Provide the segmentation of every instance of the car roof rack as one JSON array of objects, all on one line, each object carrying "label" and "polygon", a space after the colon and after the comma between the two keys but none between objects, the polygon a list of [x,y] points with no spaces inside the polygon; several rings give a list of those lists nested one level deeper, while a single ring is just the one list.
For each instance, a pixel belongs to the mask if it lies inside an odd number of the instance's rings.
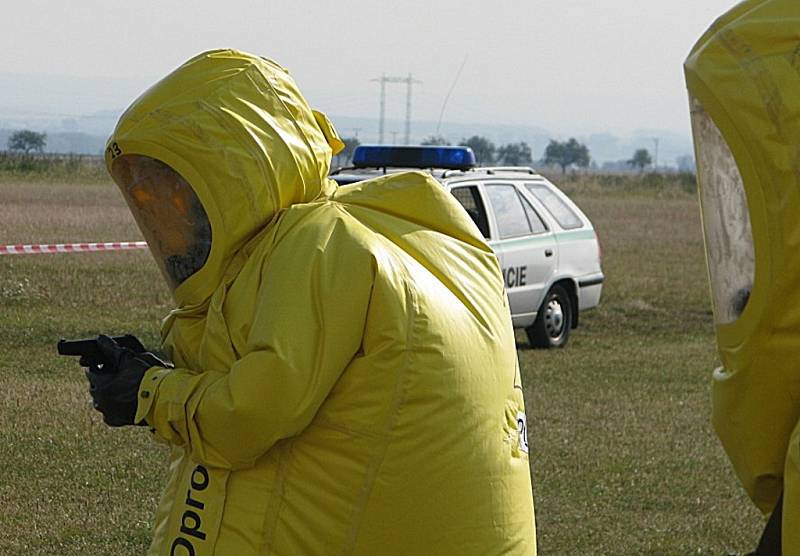
[{"label": "car roof rack", "polygon": [[338,167],[330,171],[329,175],[338,175],[344,172],[360,173],[363,171],[377,170],[382,171],[385,175],[387,172],[387,167],[368,167],[346,166]]},{"label": "car roof rack", "polygon": [[499,166],[495,167],[484,167],[476,168],[476,171],[482,171],[488,174],[494,174],[500,172],[521,172],[533,175],[537,175],[537,172],[532,167],[522,166]]},{"label": "car roof rack", "polygon": [[440,177],[443,179],[457,175],[469,176],[470,174],[481,173],[492,175],[501,172],[516,172],[525,173],[531,175],[540,176],[534,168],[525,166],[499,166],[495,167],[477,167],[466,170],[445,170]]},{"label": "car roof rack", "polygon": [[440,178],[442,179],[450,177],[456,175],[468,175],[477,171],[480,171],[480,168],[475,168],[473,169],[464,171],[464,170],[453,169],[449,169],[442,171]]}]

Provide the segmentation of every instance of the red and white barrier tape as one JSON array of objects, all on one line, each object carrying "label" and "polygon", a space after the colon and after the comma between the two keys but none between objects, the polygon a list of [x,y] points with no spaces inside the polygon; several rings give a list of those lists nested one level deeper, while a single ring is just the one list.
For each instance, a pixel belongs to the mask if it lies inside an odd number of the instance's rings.
[{"label": "red and white barrier tape", "polygon": [[94,243],[78,243],[60,244],[0,245],[0,256],[5,255],[16,255],[35,254],[58,253],[92,252],[105,251],[117,251],[143,249],[147,248],[147,243],[143,241],[135,242],[116,242]]}]

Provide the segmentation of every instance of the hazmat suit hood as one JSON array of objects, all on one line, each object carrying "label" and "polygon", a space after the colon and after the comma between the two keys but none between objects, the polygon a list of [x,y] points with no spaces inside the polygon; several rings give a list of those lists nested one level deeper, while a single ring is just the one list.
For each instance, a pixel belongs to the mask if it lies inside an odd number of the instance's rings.
[{"label": "hazmat suit hood", "polygon": [[798,45],[800,14],[796,0],[750,0],[742,2],[718,19],[693,48],[684,66],[689,90],[697,156],[700,194],[715,314],[717,342],[722,365],[713,375],[713,420],[716,431],[740,479],[754,503],[764,512],[770,512],[783,490],[786,513],[796,512],[800,505],[800,456],[796,446],[800,413],[800,371],[796,362],[800,351],[800,289],[796,286],[800,273],[800,150],[800,51]]},{"label": "hazmat suit hood", "polygon": [[344,147],[326,116],[310,108],[286,69],[270,60],[235,50],[213,50],[194,57],[142,94],[122,116],[107,146],[105,157],[110,173],[116,160],[123,155],[141,155],[161,161],[174,170],[189,183],[205,209],[210,222],[212,241],[208,258],[203,267],[178,285],[173,293],[180,307],[203,304],[219,284],[231,260],[242,247],[262,230],[278,212],[292,205],[331,197],[337,185],[328,178],[331,156]]}]

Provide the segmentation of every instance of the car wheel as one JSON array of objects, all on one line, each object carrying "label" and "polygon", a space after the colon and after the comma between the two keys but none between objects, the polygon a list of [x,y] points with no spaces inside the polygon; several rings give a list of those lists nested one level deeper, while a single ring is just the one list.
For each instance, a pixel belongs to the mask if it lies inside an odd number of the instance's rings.
[{"label": "car wheel", "polygon": [[558,348],[563,347],[567,344],[572,324],[572,311],[571,302],[568,292],[561,286],[556,284],[548,292],[533,324],[525,330],[532,347],[541,348]]}]

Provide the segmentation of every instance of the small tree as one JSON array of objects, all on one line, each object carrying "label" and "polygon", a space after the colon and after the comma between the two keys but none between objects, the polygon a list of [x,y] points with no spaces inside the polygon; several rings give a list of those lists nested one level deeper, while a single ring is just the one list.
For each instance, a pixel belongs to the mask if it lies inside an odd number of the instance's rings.
[{"label": "small tree", "polygon": [[584,144],[580,143],[574,138],[571,138],[567,141],[562,143],[552,139],[546,148],[543,163],[549,165],[556,165],[560,166],[562,170],[562,174],[565,173],[567,168],[574,166],[584,168],[588,167],[591,161],[588,147]]},{"label": "small tree", "polygon": [[496,149],[495,145],[486,137],[475,135],[467,139],[462,139],[461,144],[462,145],[470,147],[474,153],[478,164],[481,165],[487,165],[492,163],[495,157]]},{"label": "small tree", "polygon": [[590,164],[591,160],[588,147],[585,144],[579,143],[576,139],[572,138],[567,142],[567,150],[570,155],[573,164],[580,168],[587,168]]},{"label": "small tree", "polygon": [[551,139],[545,150],[543,161],[544,164],[549,165],[559,165],[562,169],[562,173],[564,173],[566,168],[569,164],[565,151],[565,144]]},{"label": "small tree", "polygon": [[437,145],[446,146],[450,145],[449,141],[444,137],[440,135],[430,135],[423,140],[420,144],[423,145]]},{"label": "small tree", "polygon": [[8,140],[8,148],[12,151],[23,151],[26,155],[33,151],[42,153],[46,145],[46,133],[40,133],[29,130],[20,130],[12,133]]},{"label": "small tree", "polygon": [[532,163],[532,152],[529,146],[526,142],[520,142],[503,145],[497,149],[496,163],[511,166],[517,166],[528,165]]},{"label": "small tree", "polygon": [[634,152],[633,158],[627,161],[627,164],[633,167],[638,168],[640,172],[644,172],[644,168],[652,164],[652,159],[650,154],[647,149],[639,149]]}]

